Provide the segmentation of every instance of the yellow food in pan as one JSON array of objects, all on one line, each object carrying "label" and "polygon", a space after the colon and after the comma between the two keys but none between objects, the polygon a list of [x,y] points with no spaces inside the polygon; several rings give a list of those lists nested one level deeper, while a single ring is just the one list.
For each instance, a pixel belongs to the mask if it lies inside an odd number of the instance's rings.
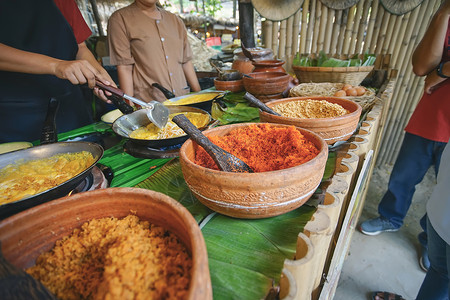
[{"label": "yellow food in pan", "polygon": [[166,126],[161,129],[152,123],[150,123],[147,125],[139,128],[130,133],[130,137],[134,139],[138,139],[151,140],[173,138],[185,135],[185,132],[172,121],[172,118],[176,115],[180,114],[184,114],[198,129],[207,125],[209,121],[209,117],[207,114],[194,112],[184,112],[182,113],[175,113],[169,115],[169,120],[166,125]]},{"label": "yellow food in pan", "polygon": [[90,152],[82,151],[83,152],[58,154],[48,158],[39,159],[13,163],[8,165],[0,170],[0,205],[5,203],[12,202],[38,194],[57,186],[74,177],[92,165],[96,161]]},{"label": "yellow food in pan", "polygon": [[176,105],[186,105],[190,104],[199,103],[211,100],[219,94],[217,93],[199,93],[201,94],[196,94],[189,96],[188,96],[177,101],[171,101],[169,100],[164,102],[165,106]]}]

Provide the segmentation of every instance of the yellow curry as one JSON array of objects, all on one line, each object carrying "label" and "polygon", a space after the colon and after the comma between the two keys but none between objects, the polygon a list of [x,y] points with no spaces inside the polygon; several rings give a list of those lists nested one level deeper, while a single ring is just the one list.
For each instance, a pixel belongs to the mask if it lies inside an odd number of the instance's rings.
[{"label": "yellow curry", "polygon": [[185,135],[185,132],[172,121],[173,117],[179,114],[183,114],[198,128],[204,127],[208,124],[209,120],[209,115],[203,113],[191,112],[184,112],[180,113],[174,113],[169,115],[169,120],[166,125],[166,126],[161,129],[152,123],[150,123],[147,125],[139,128],[130,133],[130,137],[134,139],[140,139],[151,140],[173,138]]},{"label": "yellow curry", "polygon": [[186,105],[190,104],[199,103],[211,100],[219,94],[215,93],[211,92],[212,93],[206,93],[194,94],[190,96],[185,97],[177,101],[172,101],[168,100],[164,102],[164,105],[168,106],[175,105]]},{"label": "yellow curry", "polygon": [[96,161],[90,152],[82,151],[83,152],[58,154],[51,157],[47,158],[18,162],[10,164],[0,170],[0,204],[3,204],[15,201],[35,195],[50,189],[74,177],[92,165]]}]

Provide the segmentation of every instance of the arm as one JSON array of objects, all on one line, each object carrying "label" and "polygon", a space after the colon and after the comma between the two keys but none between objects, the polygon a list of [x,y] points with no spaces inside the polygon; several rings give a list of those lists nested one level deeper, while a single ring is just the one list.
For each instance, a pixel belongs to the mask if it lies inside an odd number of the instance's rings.
[{"label": "arm", "polygon": [[[122,91],[126,94],[130,96],[134,96],[133,78],[132,75],[133,69],[133,65],[117,65],[118,77],[119,81],[119,85]],[[133,103],[129,103],[130,105],[134,105]]]},{"label": "arm", "polygon": [[424,36],[414,51],[412,59],[413,69],[414,73],[419,76],[423,76],[428,74],[438,66],[442,59],[442,55],[448,24],[450,12],[450,0],[446,0],[441,6],[433,17],[428,28],[425,33]]},{"label": "arm", "polygon": [[192,91],[197,92],[201,90],[201,89],[192,61],[185,62],[182,66],[185,76],[192,90]]}]

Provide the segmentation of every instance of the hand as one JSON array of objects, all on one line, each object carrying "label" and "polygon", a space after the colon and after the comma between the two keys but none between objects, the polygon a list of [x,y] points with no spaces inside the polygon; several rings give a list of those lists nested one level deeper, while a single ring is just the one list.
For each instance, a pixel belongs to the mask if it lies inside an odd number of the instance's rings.
[{"label": "hand", "polygon": [[[102,68],[99,75],[95,77],[97,81],[98,80],[102,82],[103,84],[108,85],[115,87],[117,87],[115,83],[105,69]],[[106,97],[113,95],[109,92],[106,92],[99,88],[95,86],[93,90],[95,95],[105,102],[111,104],[112,102]]]},{"label": "hand", "polygon": [[95,78],[100,76],[100,72],[95,68],[86,60],[74,60],[72,61],[57,61],[55,68],[55,74],[58,78],[65,79],[69,80],[72,84],[83,84],[87,83],[92,90],[95,86]]},{"label": "hand", "polygon": [[437,75],[437,71],[435,70],[434,70],[426,76],[425,81],[425,85],[424,89],[427,94],[430,94],[439,87],[440,86],[438,85],[448,79],[444,78],[443,78]]}]

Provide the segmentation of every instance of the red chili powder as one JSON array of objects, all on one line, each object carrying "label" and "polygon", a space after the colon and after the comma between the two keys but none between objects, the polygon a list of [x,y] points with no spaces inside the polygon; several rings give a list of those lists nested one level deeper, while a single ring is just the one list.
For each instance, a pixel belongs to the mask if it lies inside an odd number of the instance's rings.
[{"label": "red chili powder", "polygon": [[[310,141],[305,138],[294,126],[286,127],[278,127],[267,124],[253,124],[244,128],[239,128],[230,132],[225,136],[217,136],[209,138],[212,142],[242,160],[252,168],[254,172],[262,172],[278,170],[288,168],[299,165],[308,161],[315,157],[319,152],[316,146]],[[214,161],[202,147],[198,146],[196,150],[195,163],[207,168],[219,170]]]}]

